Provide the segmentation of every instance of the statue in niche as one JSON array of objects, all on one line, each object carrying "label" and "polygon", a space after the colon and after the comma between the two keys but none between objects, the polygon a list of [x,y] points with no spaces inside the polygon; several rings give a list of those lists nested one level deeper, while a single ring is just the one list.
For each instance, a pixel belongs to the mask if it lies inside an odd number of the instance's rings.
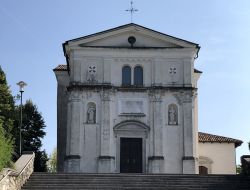
[{"label": "statue in niche", "polygon": [[93,105],[92,107],[89,107],[87,111],[87,123],[93,124],[96,123],[96,109]]},{"label": "statue in niche", "polygon": [[170,104],[168,107],[168,124],[171,125],[177,125],[178,123],[178,110],[176,105],[174,104]]},{"label": "statue in niche", "polygon": [[91,83],[96,82],[97,68],[96,66],[89,66],[88,68],[87,77],[87,81]]}]

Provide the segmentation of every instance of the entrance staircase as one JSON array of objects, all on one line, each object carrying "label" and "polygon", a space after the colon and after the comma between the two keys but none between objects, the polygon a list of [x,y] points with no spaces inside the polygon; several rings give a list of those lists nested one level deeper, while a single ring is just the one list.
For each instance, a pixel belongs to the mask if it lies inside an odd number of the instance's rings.
[{"label": "entrance staircase", "polygon": [[225,190],[250,190],[250,176],[232,175],[196,175],[152,174],[84,174],[46,173],[33,173],[30,178],[23,187],[22,190],[72,190],[76,189],[93,190],[143,190],[150,190],[148,189],[157,190]]}]

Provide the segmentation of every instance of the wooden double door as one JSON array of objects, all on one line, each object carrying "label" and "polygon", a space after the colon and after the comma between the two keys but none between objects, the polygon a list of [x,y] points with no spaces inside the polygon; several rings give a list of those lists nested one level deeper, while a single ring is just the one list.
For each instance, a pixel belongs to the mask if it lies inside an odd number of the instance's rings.
[{"label": "wooden double door", "polygon": [[142,157],[142,138],[120,138],[120,172],[123,173],[142,173],[142,164],[143,166]]}]

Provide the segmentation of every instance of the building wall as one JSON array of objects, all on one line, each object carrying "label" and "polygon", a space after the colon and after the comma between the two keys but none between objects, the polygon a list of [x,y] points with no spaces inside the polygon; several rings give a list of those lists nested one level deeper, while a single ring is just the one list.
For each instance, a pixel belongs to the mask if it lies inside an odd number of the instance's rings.
[{"label": "building wall", "polygon": [[[193,65],[194,59],[192,50],[175,49],[171,50],[139,50],[135,49],[132,51],[129,49],[125,49],[121,50],[117,49],[107,49],[98,48],[96,49],[92,48],[91,50],[82,48],[82,50],[76,50],[71,53],[70,69],[70,81],[75,82],[84,83],[88,83],[87,79],[88,79],[87,71],[89,66],[96,66],[97,68],[96,80],[100,83],[106,83],[111,84],[116,86],[120,86],[122,81],[121,75],[120,75],[122,66],[129,65],[133,68],[138,65],[143,66],[144,72],[144,85],[149,86],[153,84],[156,85],[182,87],[190,87],[195,85],[195,83],[192,79],[193,73]],[[170,74],[170,68],[176,68],[176,74]]]},{"label": "building wall", "polygon": [[[194,103],[196,89],[192,88],[196,86],[193,69],[196,48],[177,48],[172,44],[168,44],[169,48],[163,49],[151,48],[147,49],[84,47],[72,42],[71,49],[68,53],[69,58],[70,72],[68,85],[59,80],[57,85],[67,87],[67,95],[63,95],[61,90],[58,91],[58,135],[58,142],[64,142],[58,145],[58,151],[65,156],[63,167],[65,172],[119,172],[119,138],[123,136],[143,138],[143,147],[144,165],[143,172],[148,173],[197,173],[196,157],[197,125],[195,117],[197,107]],[[132,88],[126,89],[122,87],[122,68],[128,64],[132,70],[132,86],[133,84],[133,68],[138,65],[143,67],[143,88]],[[178,122],[175,126],[168,123],[168,107],[171,103],[177,105],[178,111]],[[96,123],[92,124],[86,122],[87,108],[89,101],[96,104]],[[145,47],[150,43],[161,47],[167,43],[155,40],[153,44],[152,40],[140,35],[137,39],[145,39],[139,43]],[[97,41],[86,45],[105,45],[109,43],[118,44],[123,36],[110,38],[111,41]],[[93,81],[90,81],[89,69],[94,67],[96,71],[92,77]],[[137,104],[141,105],[140,110],[134,113],[126,113],[126,109],[132,111],[138,109]],[[128,124],[123,126],[119,125],[125,122]],[[55,72],[58,77],[60,72]],[[65,115],[67,111],[67,120]],[[67,102],[67,106],[63,103]]]},{"label": "building wall", "polygon": [[236,174],[236,163],[235,156],[236,156],[234,143],[199,143],[198,148],[199,153],[199,157],[204,157],[208,158],[212,161],[210,170],[212,175],[213,174]]},{"label": "building wall", "polygon": [[66,153],[66,142],[68,142],[64,139],[67,139],[67,114],[68,96],[67,87],[69,84],[69,76],[67,72],[57,72],[56,75],[58,83],[57,88],[57,171],[59,172],[63,172],[64,170],[64,160]]}]

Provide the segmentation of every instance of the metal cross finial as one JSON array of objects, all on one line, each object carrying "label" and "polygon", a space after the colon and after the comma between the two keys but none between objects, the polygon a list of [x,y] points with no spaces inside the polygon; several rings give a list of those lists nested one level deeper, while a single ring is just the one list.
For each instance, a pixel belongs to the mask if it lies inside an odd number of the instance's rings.
[{"label": "metal cross finial", "polygon": [[131,24],[133,21],[133,13],[137,12],[138,10],[139,9],[135,9],[133,6],[133,1],[131,1],[131,8],[126,10],[126,11],[130,12],[131,16]]}]

